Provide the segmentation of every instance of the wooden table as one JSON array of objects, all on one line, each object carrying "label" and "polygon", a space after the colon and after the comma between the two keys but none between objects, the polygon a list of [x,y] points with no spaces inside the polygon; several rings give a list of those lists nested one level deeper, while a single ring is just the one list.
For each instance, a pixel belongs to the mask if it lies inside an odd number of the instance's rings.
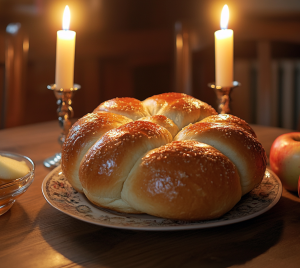
[{"label": "wooden table", "polygon": [[[260,216],[247,221],[222,227],[185,231],[154,232],[140,231],[131,231],[101,227],[83,222],[66,215],[51,207],[43,197],[41,189],[42,181],[49,171],[43,165],[43,160],[60,150],[57,140],[60,130],[57,122],[48,122],[43,124],[32,125],[0,131],[0,150],[20,153],[32,158],[36,165],[36,173],[35,180],[26,193],[18,199],[10,211],[0,217],[0,268],[13,267],[44,267],[123,267],[235,267],[300,267],[300,200],[296,194],[284,190],[282,198],[272,209]],[[277,136],[290,131],[283,129],[253,126],[260,140],[268,153],[272,143]]]}]

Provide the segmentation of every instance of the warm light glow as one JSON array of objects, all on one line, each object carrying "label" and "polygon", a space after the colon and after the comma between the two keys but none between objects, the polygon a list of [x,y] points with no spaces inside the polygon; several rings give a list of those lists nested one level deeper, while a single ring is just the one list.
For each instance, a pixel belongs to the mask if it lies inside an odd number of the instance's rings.
[{"label": "warm light glow", "polygon": [[224,5],[224,6],[222,10],[220,24],[221,29],[227,29],[228,25],[229,17],[229,9],[227,5]]},{"label": "warm light glow", "polygon": [[24,52],[28,52],[29,48],[29,42],[28,38],[25,38],[23,42],[23,50]]},{"label": "warm light glow", "polygon": [[62,29],[65,30],[69,30],[70,22],[70,10],[68,6],[68,4],[65,8],[64,12],[63,17]]},{"label": "warm light glow", "polygon": [[183,46],[183,44],[182,35],[178,34],[176,37],[176,45],[177,49],[181,49]]}]

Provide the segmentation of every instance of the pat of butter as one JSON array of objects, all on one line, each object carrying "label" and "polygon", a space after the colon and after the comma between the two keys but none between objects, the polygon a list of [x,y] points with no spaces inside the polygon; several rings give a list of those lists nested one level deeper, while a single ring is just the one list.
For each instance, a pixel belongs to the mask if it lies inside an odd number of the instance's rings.
[{"label": "pat of butter", "polygon": [[0,179],[5,180],[11,180],[20,178],[24,176],[31,171],[24,161],[19,161],[6,157],[0,155]]}]

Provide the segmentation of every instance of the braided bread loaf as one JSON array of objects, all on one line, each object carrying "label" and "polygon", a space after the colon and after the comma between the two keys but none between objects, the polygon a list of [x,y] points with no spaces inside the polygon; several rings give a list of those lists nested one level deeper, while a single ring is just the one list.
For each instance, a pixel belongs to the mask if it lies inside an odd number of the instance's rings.
[{"label": "braided bread loaf", "polygon": [[97,206],[127,213],[144,213],[165,218],[185,220],[203,220],[217,218],[232,209],[242,196],[250,191],[262,181],[266,167],[266,154],[250,126],[243,120],[231,115],[218,115],[211,106],[192,97],[181,93],[164,93],[141,101],[131,98],[116,98],[102,103],[91,113],[78,120],[71,128],[62,150],[62,171],[75,190],[84,193],[89,200]]}]

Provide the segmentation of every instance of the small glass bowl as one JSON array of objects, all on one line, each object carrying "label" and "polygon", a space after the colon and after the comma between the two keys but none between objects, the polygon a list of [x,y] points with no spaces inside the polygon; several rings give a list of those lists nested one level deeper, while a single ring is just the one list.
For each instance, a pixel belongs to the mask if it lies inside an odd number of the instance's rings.
[{"label": "small glass bowl", "polygon": [[30,170],[30,172],[26,174],[26,175],[22,177],[8,182],[3,184],[0,184],[0,216],[2,215],[10,209],[13,205],[18,197],[20,197],[26,191],[33,181],[34,179],[35,166],[32,160],[29,158],[25,156],[14,153],[4,152],[5,151],[0,151],[0,155],[6,157],[17,160],[18,161],[23,161],[26,163]]}]

